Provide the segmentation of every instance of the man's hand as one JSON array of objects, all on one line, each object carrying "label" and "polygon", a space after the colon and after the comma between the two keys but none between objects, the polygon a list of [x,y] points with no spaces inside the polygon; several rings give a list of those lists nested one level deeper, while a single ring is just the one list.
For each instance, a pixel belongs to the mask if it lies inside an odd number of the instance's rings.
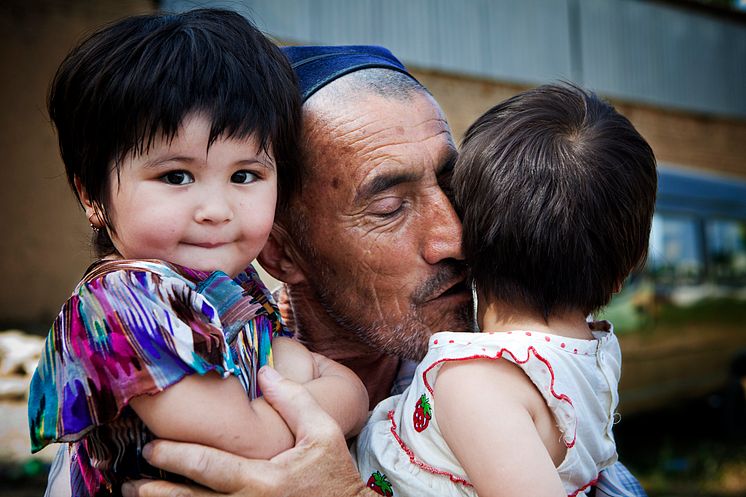
[{"label": "man's hand", "polygon": [[248,459],[205,446],[161,440],[155,441],[146,446],[143,453],[149,463],[164,470],[182,475],[208,488],[151,480],[140,480],[124,484],[122,490],[124,497],[214,497],[218,495],[232,495],[238,497],[286,497],[316,495],[333,495],[343,497],[375,496],[365,486],[352,462],[343,436],[338,426],[318,405],[303,387],[283,378],[273,369],[266,367],[259,371],[259,383],[265,398],[283,417],[296,438],[295,447],[274,457],[269,461]]}]

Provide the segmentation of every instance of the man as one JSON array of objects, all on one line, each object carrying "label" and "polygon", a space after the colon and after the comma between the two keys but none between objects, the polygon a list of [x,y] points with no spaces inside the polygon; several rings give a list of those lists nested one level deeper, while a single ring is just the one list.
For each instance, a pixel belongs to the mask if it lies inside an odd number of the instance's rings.
[{"label": "man", "polygon": [[[446,195],[456,151],[447,122],[434,100],[387,50],[376,47],[293,47],[285,49],[300,79],[304,102],[303,169],[302,189],[286,211],[278,213],[276,227],[260,259],[266,270],[286,284],[287,302],[298,338],[311,349],[347,365],[360,376],[368,389],[371,407],[389,394],[399,375],[406,376],[406,360],[418,360],[424,354],[431,331],[468,329],[471,300],[462,264],[460,223]],[[294,495],[375,496],[362,482],[351,461],[342,434],[301,387],[279,377],[270,369],[259,374],[263,393],[286,420],[296,435],[296,447],[268,461],[252,461],[204,447],[161,441],[146,447],[145,455],[151,463],[186,476],[220,493],[245,496]],[[163,482],[140,482],[123,487],[124,495],[155,496],[216,496],[206,489]]]},{"label": "man", "polygon": [[[377,47],[293,47],[285,50],[298,73],[303,91],[302,192],[290,201],[290,208],[278,215],[273,235],[259,260],[270,273],[285,283],[299,339],[311,349],[348,366],[360,376],[368,388],[371,408],[390,393],[400,359],[419,360],[424,356],[432,330],[466,329],[472,295],[465,284],[465,267],[461,256],[461,224],[446,195],[456,152],[447,121],[434,100],[387,50]],[[322,87],[316,75],[324,76]]]}]

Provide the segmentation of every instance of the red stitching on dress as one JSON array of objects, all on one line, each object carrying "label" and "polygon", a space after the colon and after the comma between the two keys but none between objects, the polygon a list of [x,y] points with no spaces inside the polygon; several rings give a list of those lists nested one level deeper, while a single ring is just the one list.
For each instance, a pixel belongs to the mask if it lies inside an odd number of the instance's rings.
[{"label": "red stitching on dress", "polygon": [[392,425],[390,431],[402,449],[407,455],[411,463],[415,464],[422,469],[433,474],[444,476],[448,476],[452,482],[461,484],[468,487],[473,487],[473,485],[469,482],[448,472],[440,470],[417,459],[413,452],[399,436],[398,436],[396,423],[394,419],[394,410],[390,410],[388,413],[388,417]]},{"label": "red stitching on dress", "polygon": [[[539,354],[533,346],[528,346],[526,359],[520,360],[509,350],[505,348],[501,348],[494,356],[486,355],[475,355],[458,358],[444,358],[437,361],[430,365],[422,374],[425,387],[431,394],[434,398],[434,391],[427,378],[428,373],[435,367],[442,363],[480,359],[484,359],[497,360],[502,358],[503,353],[508,353],[516,364],[524,364],[529,361],[531,353],[534,357],[545,364],[551,375],[550,386],[550,392],[552,396],[561,401],[566,402],[572,407],[573,405],[572,400],[565,394],[557,393],[554,388],[555,380],[555,376],[554,371],[549,361]],[[575,423],[575,428],[571,442],[565,442],[566,448],[571,448],[575,446],[577,431],[577,423]]]},{"label": "red stitching on dress", "polygon": [[594,485],[598,482],[600,474],[597,477],[581,487],[573,493],[572,494],[568,494],[568,497],[575,497],[589,487]]}]

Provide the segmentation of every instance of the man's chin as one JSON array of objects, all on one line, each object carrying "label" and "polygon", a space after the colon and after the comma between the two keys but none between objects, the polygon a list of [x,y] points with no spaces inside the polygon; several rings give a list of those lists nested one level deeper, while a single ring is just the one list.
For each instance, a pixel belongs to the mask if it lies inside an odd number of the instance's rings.
[{"label": "man's chin", "polygon": [[477,328],[474,319],[473,306],[470,294],[467,298],[462,295],[452,295],[452,296],[440,298],[427,304],[425,308],[422,309],[423,319],[432,333],[444,331],[476,331]]},{"label": "man's chin", "polygon": [[435,315],[420,315],[419,319],[409,319],[398,325],[396,336],[401,337],[396,343],[388,345],[400,358],[418,361],[422,360],[427,352],[430,338],[435,333],[443,331],[462,331],[467,332],[476,331],[477,327],[473,318],[472,303],[469,299],[464,304],[463,300],[459,305],[452,307],[449,312],[440,312]]}]

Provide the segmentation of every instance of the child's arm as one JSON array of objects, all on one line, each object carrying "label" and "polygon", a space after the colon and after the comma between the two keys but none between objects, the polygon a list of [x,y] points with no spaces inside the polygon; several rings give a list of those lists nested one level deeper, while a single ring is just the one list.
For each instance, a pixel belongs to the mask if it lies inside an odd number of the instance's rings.
[{"label": "child's arm", "polygon": [[[294,446],[294,437],[283,420],[271,406],[262,398],[249,401],[238,379],[234,377],[222,378],[212,372],[202,376],[190,375],[158,394],[141,396],[131,400],[131,406],[152,432],[160,438],[196,443],[211,446],[250,458],[269,458]],[[312,355],[299,344],[289,346],[281,343],[289,340],[277,339],[274,349],[275,358],[281,363],[283,354],[290,352],[296,373],[289,375],[297,380],[309,379],[307,389],[316,397],[317,390],[319,403],[340,425],[344,431],[356,428],[363,422],[367,411],[367,395],[359,379],[343,366],[337,364],[331,373],[316,366]],[[320,376],[317,380],[310,379],[317,369]]]},{"label": "child's arm", "polygon": [[347,438],[356,435],[362,428],[368,416],[368,396],[367,391],[361,380],[348,368],[319,354],[312,353],[297,341],[285,338],[277,338],[273,343],[275,369],[286,378],[304,385],[318,403],[338,424]]},{"label": "child's arm", "polygon": [[[515,365],[505,360],[471,360],[445,364],[438,375],[434,390],[437,408],[437,421],[444,438],[466,472],[480,497],[510,496],[528,494],[536,496],[564,496],[565,492],[550,453],[536,427],[534,415],[547,405],[528,377]],[[555,459],[561,461],[563,454],[558,454],[556,447],[552,447]]]}]

